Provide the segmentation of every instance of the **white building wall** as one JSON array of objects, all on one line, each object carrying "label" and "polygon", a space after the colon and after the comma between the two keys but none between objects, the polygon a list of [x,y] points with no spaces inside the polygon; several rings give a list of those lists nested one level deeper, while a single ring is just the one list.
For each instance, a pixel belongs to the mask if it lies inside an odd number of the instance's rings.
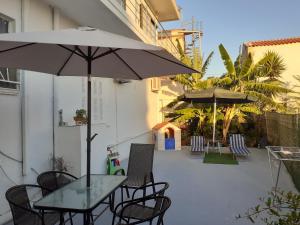
[{"label": "white building wall", "polygon": [[[15,160],[10,159],[2,154],[0,156],[0,225],[11,218],[8,205],[5,199],[5,191],[10,187],[16,184],[27,183],[35,183],[36,179],[37,173],[51,169],[51,161],[53,146],[53,124],[52,116],[53,86],[52,88],[53,77],[49,75],[26,71],[20,71],[20,76],[23,77],[21,87],[25,91],[22,97],[22,91],[18,91],[11,95],[7,95],[0,91],[0,142],[1,144],[0,151]],[[14,31],[18,32],[25,31],[32,31],[51,30],[53,27],[53,21],[52,8],[38,0],[0,0],[0,14],[8,17],[14,20]],[[63,27],[70,27],[70,20],[61,17],[60,20]],[[25,104],[23,115],[21,107],[23,99]],[[22,159],[24,159],[24,169],[22,166]],[[24,133],[22,137],[22,125]]]},{"label": "white building wall", "polygon": [[[64,121],[72,124],[76,109],[85,108],[86,89],[82,78],[66,77],[54,77],[50,75],[26,71],[21,71],[22,82],[21,87],[24,92],[22,97],[22,91],[14,95],[4,95],[0,93],[0,151],[17,160],[13,161],[0,153],[0,225],[11,218],[8,206],[4,196],[7,189],[15,184],[28,183],[35,183],[37,174],[44,171],[51,169],[51,160],[54,148],[58,157],[60,150],[57,141],[61,134],[58,130],[58,110],[63,109]],[[115,83],[112,79],[102,78],[95,78],[95,80],[100,81],[102,88],[100,96],[102,102],[98,108],[98,113],[103,115],[94,122],[93,131],[99,134],[92,143],[92,173],[105,173],[106,147],[113,144],[121,155],[121,159],[127,159],[131,143],[152,143],[152,128],[158,121],[159,106],[157,93],[151,91],[150,80],[136,81],[125,84]],[[0,0],[0,13],[15,20],[15,31],[37,31],[77,27],[76,23],[62,15],[58,10],[54,10],[42,1],[38,0]],[[82,153],[86,153],[85,134],[85,125],[80,132],[73,132],[80,135],[80,146]],[[80,163],[80,170],[85,171],[86,163]],[[85,162],[85,154],[81,154],[81,162]],[[72,154],[71,150],[65,156],[66,162],[68,155]],[[24,158],[24,164],[20,163]],[[55,131],[53,136],[53,125]],[[24,107],[22,112],[22,103]]]}]

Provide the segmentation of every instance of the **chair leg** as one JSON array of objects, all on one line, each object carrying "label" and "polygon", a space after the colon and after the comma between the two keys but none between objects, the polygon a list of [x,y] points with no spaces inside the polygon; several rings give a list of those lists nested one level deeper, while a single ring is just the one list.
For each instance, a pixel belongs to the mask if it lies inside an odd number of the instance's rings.
[{"label": "chair leg", "polygon": [[152,171],[150,177],[151,175],[151,181],[153,185],[152,187],[153,189],[153,194],[156,193],[155,185],[153,184],[155,184],[154,179],[154,178]]},{"label": "chair leg", "polygon": [[123,191],[123,187],[121,187],[121,201],[123,204],[124,200]]},{"label": "chair leg", "polygon": [[94,221],[93,214],[90,214],[91,220],[91,224],[94,225]]},{"label": "chair leg", "polygon": [[126,189],[127,198],[130,198],[129,189],[127,186]]},{"label": "chair leg", "polygon": [[72,215],[71,212],[69,212],[70,224],[73,225]]}]

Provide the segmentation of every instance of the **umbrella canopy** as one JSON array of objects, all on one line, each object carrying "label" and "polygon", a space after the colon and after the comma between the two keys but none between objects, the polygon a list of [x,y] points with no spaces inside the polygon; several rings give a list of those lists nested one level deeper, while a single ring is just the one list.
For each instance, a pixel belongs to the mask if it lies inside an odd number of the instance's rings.
[{"label": "umbrella canopy", "polygon": [[215,145],[215,136],[216,116],[216,107],[217,103],[222,104],[239,104],[250,103],[255,101],[257,100],[253,97],[243,93],[237,92],[235,92],[217,87],[212,87],[214,88],[204,89],[205,90],[187,92],[182,96],[179,99],[186,102],[199,103],[213,103],[214,107],[213,122],[213,145]]},{"label": "umbrella canopy", "polygon": [[[191,73],[196,71],[182,63],[164,49],[163,48],[151,45],[115,34],[90,28],[84,29],[74,29],[46,32],[32,32],[0,34],[0,66],[3,67],[15,68],[65,76],[86,76],[91,73],[91,76],[124,79],[142,79],[151,77],[183,73]],[[88,71],[88,65],[91,66],[91,71]]]},{"label": "umbrella canopy", "polygon": [[217,87],[213,87],[215,88],[210,88],[198,91],[195,91],[187,92],[182,96],[181,96],[180,100],[189,102],[202,103],[213,103],[215,102],[221,104],[236,104],[249,103],[255,101],[255,98],[246,94],[238,92],[235,92],[221,88]]},{"label": "umbrella canopy", "polygon": [[122,36],[91,28],[82,28],[56,31],[44,32],[13,33],[0,35],[0,67],[14,68],[34,71],[64,76],[85,76],[88,78],[87,91],[87,115],[88,119],[87,124],[87,186],[90,187],[90,170],[91,142],[95,136],[91,134],[91,77],[104,77],[124,79],[134,79],[139,80],[155,76],[171,75],[182,73],[191,73],[198,72],[186,66],[162,48],[131,39]]}]

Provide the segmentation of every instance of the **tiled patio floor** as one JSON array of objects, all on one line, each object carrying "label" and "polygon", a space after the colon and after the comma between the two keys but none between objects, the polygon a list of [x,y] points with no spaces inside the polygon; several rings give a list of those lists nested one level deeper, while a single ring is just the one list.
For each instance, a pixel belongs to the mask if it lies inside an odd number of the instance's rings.
[{"label": "tiled patio floor", "polygon": [[[228,165],[202,164],[202,156],[190,155],[188,151],[165,152],[155,152],[154,173],[156,181],[166,181],[170,183],[170,187],[166,194],[172,199],[172,206],[167,212],[165,218],[165,225],[231,225],[238,224],[242,225],[253,224],[246,220],[236,220],[235,217],[238,213],[243,213],[248,208],[257,204],[257,200],[259,196],[264,196],[271,188],[272,183],[270,175],[267,153],[265,150],[251,149],[251,156],[246,159],[239,160],[239,165]],[[281,175],[280,186],[288,190],[295,190],[290,178],[284,168]],[[107,210],[103,215],[96,223],[98,225],[107,225],[111,224],[112,214]],[[82,220],[81,216],[76,216],[76,225],[82,224]]]}]

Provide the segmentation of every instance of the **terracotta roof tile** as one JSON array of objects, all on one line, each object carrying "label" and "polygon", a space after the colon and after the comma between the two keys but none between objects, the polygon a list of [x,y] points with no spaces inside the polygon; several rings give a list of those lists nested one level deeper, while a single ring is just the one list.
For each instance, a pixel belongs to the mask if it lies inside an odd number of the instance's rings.
[{"label": "terracotta roof tile", "polygon": [[279,45],[288,44],[299,43],[300,41],[300,37],[295,37],[291,38],[279,39],[269,40],[253,41],[251,41],[244,44],[248,47],[264,46]]},{"label": "terracotta roof tile", "polygon": [[160,129],[169,123],[170,122],[166,121],[161,123],[156,124],[153,128],[153,130],[159,130]]}]

